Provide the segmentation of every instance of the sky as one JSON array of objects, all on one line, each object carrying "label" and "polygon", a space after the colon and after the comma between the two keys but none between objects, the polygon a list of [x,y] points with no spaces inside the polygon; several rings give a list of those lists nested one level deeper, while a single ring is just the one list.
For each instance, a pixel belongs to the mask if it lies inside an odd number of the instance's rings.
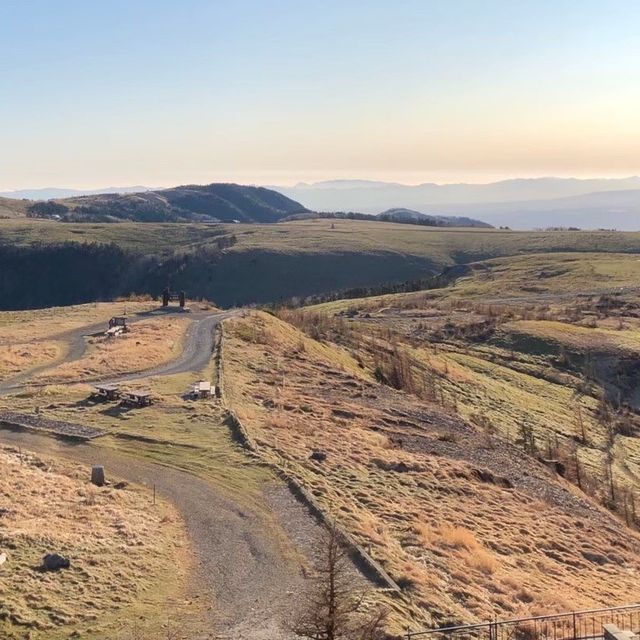
[{"label": "sky", "polygon": [[83,188],[136,185],[159,186],[222,181],[282,185],[330,179],[363,178],[401,182],[485,182],[503,178],[543,176],[610,177],[640,174],[640,2],[613,0],[217,0],[108,0],[0,0],[0,190],[53,186]]}]

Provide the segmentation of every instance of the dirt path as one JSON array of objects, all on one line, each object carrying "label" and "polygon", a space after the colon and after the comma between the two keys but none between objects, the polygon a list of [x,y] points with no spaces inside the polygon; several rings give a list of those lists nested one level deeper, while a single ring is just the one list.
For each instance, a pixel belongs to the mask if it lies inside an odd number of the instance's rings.
[{"label": "dirt path", "polygon": [[[153,376],[164,376],[193,371],[200,371],[209,363],[214,347],[214,331],[219,322],[233,315],[234,311],[212,313],[198,312],[191,314],[192,322],[186,332],[183,351],[177,358],[156,367],[137,372],[116,377],[108,380],[110,382],[121,382]],[[57,341],[64,341],[67,345],[67,349],[63,357],[43,365],[33,368],[0,382],[0,396],[18,392],[24,388],[30,379],[37,375],[66,363],[73,362],[82,358],[86,350],[86,337],[104,331],[105,323],[100,323],[86,326],[50,337]],[[137,314],[129,320],[129,325],[153,317],[160,317],[172,312],[154,311]],[[104,378],[101,382],[107,382]]]},{"label": "dirt path", "polygon": [[182,352],[176,359],[153,368],[134,373],[126,374],[102,381],[115,383],[155,376],[165,376],[188,372],[198,372],[205,368],[210,361],[214,350],[214,331],[218,324],[225,319],[233,316],[235,312],[231,311],[209,315],[203,315],[193,320],[187,331]]},{"label": "dirt path", "polygon": [[181,471],[138,459],[92,444],[71,444],[39,435],[0,429],[0,443],[17,446],[40,453],[60,456],[88,465],[95,463],[104,464],[108,478],[117,477],[148,486],[156,485],[157,491],[176,505],[185,521],[196,561],[195,573],[191,587],[192,595],[211,610],[200,638],[226,638],[254,640],[289,640],[293,637],[287,630],[287,620],[294,610],[304,584],[303,556],[310,557],[316,545],[319,527],[282,484],[274,481],[264,487],[264,504],[275,516],[276,524],[285,523],[274,534],[273,523],[267,529],[264,519],[246,507],[232,500],[210,483]]}]

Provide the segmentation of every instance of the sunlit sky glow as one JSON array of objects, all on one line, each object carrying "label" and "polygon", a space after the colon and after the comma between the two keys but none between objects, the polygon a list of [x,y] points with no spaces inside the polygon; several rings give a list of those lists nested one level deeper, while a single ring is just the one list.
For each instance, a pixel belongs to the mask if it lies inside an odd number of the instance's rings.
[{"label": "sunlit sky glow", "polygon": [[139,184],[155,186],[222,181],[281,184],[339,178],[370,178],[409,183],[471,181],[542,175],[615,177],[640,173],[640,2],[608,0],[247,0],[225,1],[93,0],[0,0],[0,190],[52,186],[87,188]]}]

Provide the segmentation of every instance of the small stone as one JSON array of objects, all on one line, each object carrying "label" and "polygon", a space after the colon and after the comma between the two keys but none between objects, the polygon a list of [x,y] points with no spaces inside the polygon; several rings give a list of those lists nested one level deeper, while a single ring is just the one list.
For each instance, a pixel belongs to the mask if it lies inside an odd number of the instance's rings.
[{"label": "small stone", "polygon": [[310,457],[313,460],[315,460],[319,462],[324,462],[327,458],[327,453],[323,451],[313,451]]},{"label": "small stone", "polygon": [[7,558],[7,557],[6,553],[0,553],[0,566],[1,566],[6,562]]},{"label": "small stone", "polygon": [[46,554],[43,559],[43,569],[50,571],[55,571],[61,569],[66,569],[70,567],[70,560],[56,553],[51,554]]}]

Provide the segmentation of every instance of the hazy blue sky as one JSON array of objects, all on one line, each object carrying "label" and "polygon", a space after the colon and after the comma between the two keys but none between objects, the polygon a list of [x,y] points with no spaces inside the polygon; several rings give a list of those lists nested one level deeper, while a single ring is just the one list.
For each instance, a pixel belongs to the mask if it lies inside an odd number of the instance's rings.
[{"label": "hazy blue sky", "polygon": [[407,182],[473,180],[535,175],[625,175],[640,172],[640,1],[428,0],[233,1],[91,0],[0,0],[0,189],[50,186],[93,187],[138,184],[154,186],[226,180],[280,184],[338,177],[366,177]]}]

